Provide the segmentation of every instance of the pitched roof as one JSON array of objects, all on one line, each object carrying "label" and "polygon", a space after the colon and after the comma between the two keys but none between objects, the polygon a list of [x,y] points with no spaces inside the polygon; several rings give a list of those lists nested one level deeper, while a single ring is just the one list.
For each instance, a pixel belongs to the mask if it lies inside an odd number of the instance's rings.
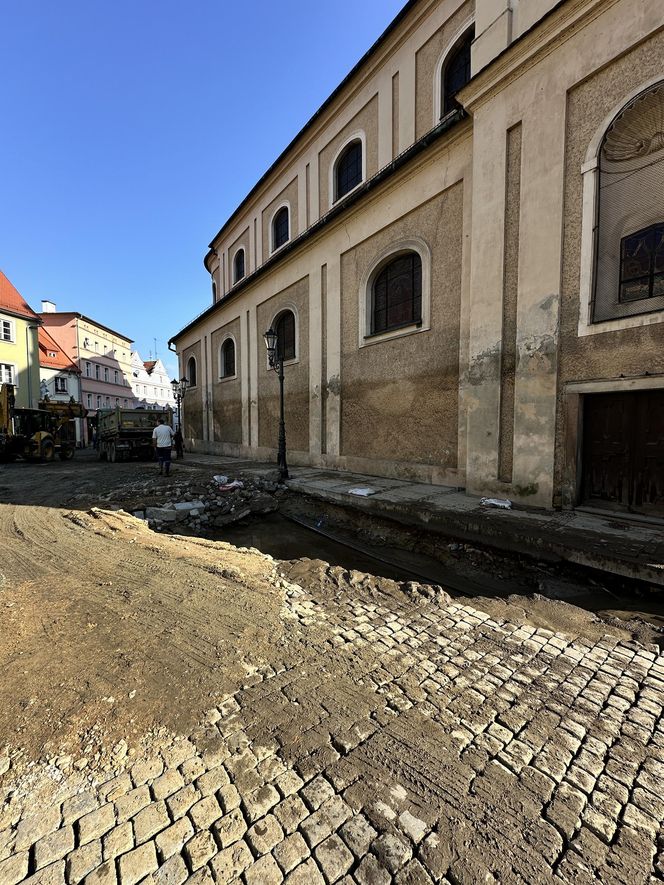
[{"label": "pitched roof", "polygon": [[143,365],[148,373],[149,375],[152,372],[155,366],[157,361],[155,360],[150,360],[148,361],[144,361]]},{"label": "pitched roof", "polygon": [[39,363],[41,367],[58,369],[81,374],[80,371],[74,362],[70,359],[57,342],[44,327],[40,327],[38,332],[39,350]]},{"label": "pitched roof", "polygon": [[28,318],[40,322],[38,315],[34,312],[8,279],[1,270],[0,273],[0,310],[4,310],[12,314]]}]

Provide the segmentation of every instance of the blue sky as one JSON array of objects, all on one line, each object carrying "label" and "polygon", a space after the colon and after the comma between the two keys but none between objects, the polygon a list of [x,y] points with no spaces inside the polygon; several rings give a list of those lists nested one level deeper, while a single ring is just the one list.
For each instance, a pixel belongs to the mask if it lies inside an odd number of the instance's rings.
[{"label": "blue sky", "polygon": [[172,374],[176,364],[165,348],[169,337],[210,303],[210,285],[202,262],[208,243],[246,193],[399,11],[406,0],[340,0],[324,5],[305,0],[241,3],[201,0],[113,0],[33,0],[29,3],[0,0],[0,267],[35,310],[43,297],[55,301],[59,309],[83,312],[133,338],[145,359],[155,344]]}]

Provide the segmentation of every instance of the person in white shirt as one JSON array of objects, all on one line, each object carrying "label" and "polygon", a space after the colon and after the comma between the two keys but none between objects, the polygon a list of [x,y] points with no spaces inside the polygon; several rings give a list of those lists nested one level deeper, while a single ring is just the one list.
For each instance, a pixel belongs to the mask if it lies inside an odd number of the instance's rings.
[{"label": "person in white shirt", "polygon": [[169,476],[171,462],[171,450],[174,433],[171,427],[165,424],[165,419],[161,417],[158,424],[154,429],[152,437],[160,468],[159,474]]}]

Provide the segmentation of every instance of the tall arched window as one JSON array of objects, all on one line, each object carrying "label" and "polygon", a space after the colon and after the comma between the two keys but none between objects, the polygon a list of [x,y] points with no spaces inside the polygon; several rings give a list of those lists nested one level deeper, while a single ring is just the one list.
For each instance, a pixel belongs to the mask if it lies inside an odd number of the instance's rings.
[{"label": "tall arched window", "polygon": [[636,96],[615,117],[604,135],[599,152],[599,191],[597,205],[597,216],[594,294],[592,308],[592,322],[600,322],[664,310],[664,144],[664,80]]},{"label": "tall arched window", "polygon": [[188,361],[187,366],[187,376],[189,387],[195,387],[197,384],[197,366],[196,362],[195,357],[191,356]]},{"label": "tall arched window", "polygon": [[356,187],[363,180],[363,148],[362,141],[358,138],[346,146],[340,155],[335,165],[334,176],[334,201],[338,200]]},{"label": "tall arched window", "polygon": [[273,219],[272,226],[272,245],[273,251],[285,244],[290,239],[289,224],[289,211],[287,206],[283,206],[278,210]]},{"label": "tall arched window", "polygon": [[243,248],[240,248],[235,254],[233,262],[233,277],[235,284],[245,276],[245,252]]},{"label": "tall arched window", "polygon": [[227,338],[222,344],[220,350],[220,378],[225,378],[232,377],[236,374],[235,361],[235,341],[231,338]]},{"label": "tall arched window", "polygon": [[212,287],[213,303],[216,303],[217,299],[217,288],[215,280],[213,276],[211,282]]},{"label": "tall arched window", "polygon": [[450,55],[442,71],[442,116],[457,109],[461,106],[456,99],[456,95],[469,81],[471,77],[471,46],[474,39],[475,30],[473,25],[461,38],[457,46]]},{"label": "tall arched window", "polygon": [[285,310],[277,316],[274,322],[274,329],[277,334],[277,351],[280,358],[284,361],[295,359],[296,355],[296,329],[294,313],[290,310]]},{"label": "tall arched window", "polygon": [[386,263],[374,278],[371,289],[371,334],[377,334],[397,328],[422,322],[422,262],[419,254],[413,251],[401,252]]}]

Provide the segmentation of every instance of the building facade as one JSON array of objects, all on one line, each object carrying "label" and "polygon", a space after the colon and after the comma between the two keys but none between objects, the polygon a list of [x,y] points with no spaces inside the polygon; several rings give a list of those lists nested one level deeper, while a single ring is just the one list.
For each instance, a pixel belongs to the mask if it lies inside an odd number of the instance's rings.
[{"label": "building facade", "polygon": [[0,383],[12,383],[15,388],[15,405],[20,408],[37,408],[40,391],[38,332],[41,322],[39,316],[34,312],[4,274],[0,270]]},{"label": "building facade", "polygon": [[[38,331],[39,349],[40,383],[40,401],[46,398],[53,402],[70,403],[68,402],[82,403],[81,396],[80,371],[76,365],[67,355],[46,329],[42,326]],[[85,418],[74,418],[73,423],[75,430],[75,444],[80,447],[84,445],[85,431]]]},{"label": "building facade", "polygon": [[143,361],[138,352],[134,350],[131,355],[131,367],[132,389],[137,408],[145,408],[157,410],[168,407],[175,408],[175,402],[172,387],[165,367],[160,359]]},{"label": "building facade", "polygon": [[[42,300],[42,311],[40,315],[45,328],[80,371],[81,401],[90,414],[101,408],[113,408],[118,405],[127,408],[135,408],[136,404],[131,385],[131,339],[79,313],[73,312],[58,312],[52,302]],[[86,429],[86,445],[90,440],[90,430]]]},{"label": "building facade", "polygon": [[536,507],[594,506],[664,516],[664,17],[660,0],[412,0],[260,180],[214,238],[204,261],[212,279],[213,304],[173,338],[188,385],[183,431],[191,448],[259,458],[273,457],[277,444],[278,384],[267,363],[262,333],[275,325],[285,362],[287,441],[290,461],[465,487],[469,493],[499,495]]}]

